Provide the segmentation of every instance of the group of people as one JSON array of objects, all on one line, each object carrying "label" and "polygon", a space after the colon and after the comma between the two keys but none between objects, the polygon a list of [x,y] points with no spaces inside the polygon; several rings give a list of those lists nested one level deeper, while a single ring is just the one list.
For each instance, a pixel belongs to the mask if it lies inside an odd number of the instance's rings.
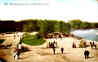
[{"label": "group of people", "polygon": [[[88,59],[89,58],[89,54],[90,54],[89,50],[85,50],[84,53],[85,59]],[[90,42],[91,49],[92,48],[97,48],[96,44],[93,40],[93,42]]]},{"label": "group of people", "polygon": [[[79,48],[80,46],[84,48],[85,48],[89,46],[91,46],[91,48],[97,48],[96,42],[92,41],[94,42],[88,42],[84,41],[82,42],[81,40]],[[55,42],[49,42],[49,48],[52,48],[53,49],[53,53],[56,54],[55,51],[56,53],[57,42],[53,41]],[[88,59],[90,55],[90,51],[86,49],[84,51],[84,55],[85,59]],[[77,48],[76,42],[73,42],[72,47],[73,48]],[[61,46],[60,50],[63,55],[64,52],[64,48],[62,47]]]},{"label": "group of people", "polygon": [[[53,50],[53,54],[55,54],[57,46],[57,42],[55,41],[53,42],[49,42],[49,48],[52,48]],[[62,46],[61,51],[62,55],[63,54],[64,48]]]},{"label": "group of people", "polygon": [[[20,41],[18,45],[17,46],[17,47],[14,52],[15,54],[14,53],[14,58],[15,60],[19,59],[20,52],[22,48],[21,42]],[[51,48],[52,48],[54,56],[56,54],[57,42],[55,41],[53,42],[49,42],[48,47]],[[85,59],[88,59],[89,58],[89,54],[90,54],[89,50],[85,50],[84,53]],[[90,44],[91,48],[95,47],[96,49],[96,45],[95,42],[90,42]],[[62,47],[61,46],[60,50],[63,55],[64,52],[64,48]],[[75,48],[76,48],[76,44],[77,43],[73,42],[72,47]],[[86,43],[83,44],[86,45]]]},{"label": "group of people", "polygon": [[[90,54],[89,50],[85,49],[84,54],[85,59],[88,59],[89,58],[89,54]],[[76,48],[76,43],[74,42],[73,41],[72,48]],[[83,45],[86,46],[86,42],[84,42]]]},{"label": "group of people", "polygon": [[[84,48],[88,46],[87,44],[88,43],[84,41],[80,41],[79,46],[79,48]],[[73,48],[77,48],[76,42],[73,42],[72,47]]]},{"label": "group of people", "polygon": [[50,48],[57,47],[57,42],[55,41],[53,42],[49,42],[48,48],[49,47]]},{"label": "group of people", "polygon": [[[84,53],[85,59],[88,59],[89,57],[90,51],[86,49],[85,49]],[[91,42],[89,42],[92,49],[93,48],[97,48],[97,45],[95,41]],[[87,45],[85,41],[84,45]]]},{"label": "group of people", "polygon": [[[90,51],[86,49],[85,48],[84,55],[85,59],[88,59],[90,54]],[[89,43],[92,49],[93,48],[97,48],[96,42],[92,41],[94,42],[89,42]],[[80,43],[80,47],[86,47],[84,48],[88,47],[88,46],[87,42],[82,42],[82,40]],[[76,48],[76,42],[74,42],[73,41],[72,48]]]},{"label": "group of people", "polygon": [[95,42],[93,41],[94,42],[90,42],[91,49],[92,48],[94,47],[95,49],[97,47]]}]

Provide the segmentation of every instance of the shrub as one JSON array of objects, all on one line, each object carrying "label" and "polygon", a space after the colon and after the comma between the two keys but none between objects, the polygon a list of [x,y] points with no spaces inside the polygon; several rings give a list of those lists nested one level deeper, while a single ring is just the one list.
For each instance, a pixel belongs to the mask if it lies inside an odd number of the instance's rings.
[{"label": "shrub", "polygon": [[4,39],[0,39],[0,43],[1,45],[4,41]]},{"label": "shrub", "polygon": [[21,41],[26,44],[31,45],[33,46],[34,44],[34,46],[43,44],[45,41],[43,37],[38,33],[39,34],[33,35],[29,34],[25,34],[22,40]]}]

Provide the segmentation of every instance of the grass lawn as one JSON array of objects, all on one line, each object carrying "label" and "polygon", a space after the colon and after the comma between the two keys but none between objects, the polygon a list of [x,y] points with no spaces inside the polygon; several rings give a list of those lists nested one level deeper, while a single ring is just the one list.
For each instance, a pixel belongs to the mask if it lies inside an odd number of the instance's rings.
[{"label": "grass lawn", "polygon": [[25,35],[22,41],[23,43],[34,46],[43,44],[45,41],[43,38],[38,35],[32,35],[29,34]]}]

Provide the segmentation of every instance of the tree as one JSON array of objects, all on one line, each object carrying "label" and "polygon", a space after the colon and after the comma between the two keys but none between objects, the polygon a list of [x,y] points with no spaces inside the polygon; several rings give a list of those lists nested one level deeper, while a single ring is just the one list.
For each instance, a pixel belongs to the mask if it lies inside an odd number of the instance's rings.
[{"label": "tree", "polygon": [[71,29],[80,29],[81,23],[82,23],[81,20],[77,19],[75,20],[70,20],[69,23],[71,27]]}]

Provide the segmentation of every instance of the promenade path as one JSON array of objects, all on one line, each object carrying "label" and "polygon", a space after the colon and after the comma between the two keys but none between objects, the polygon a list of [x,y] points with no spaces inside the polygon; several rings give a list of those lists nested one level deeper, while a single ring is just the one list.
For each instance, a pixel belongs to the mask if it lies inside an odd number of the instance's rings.
[{"label": "promenade path", "polygon": [[[78,42],[76,38],[68,37],[66,38],[64,38],[60,39],[62,38],[54,39],[56,38],[52,39],[47,39],[47,42],[40,46],[31,46],[23,44],[25,46],[29,47],[31,51],[30,51],[23,53],[20,55],[20,59],[15,61],[16,62],[98,62],[97,52],[98,50],[92,49],[90,47],[86,48],[90,51],[90,58],[86,60],[84,58],[84,52],[85,48],[72,48],[72,45],[73,41],[76,41],[78,45]],[[52,43],[53,40],[57,41],[59,46],[59,48],[56,48],[56,53],[54,56],[53,51],[51,48],[46,48],[48,42],[51,41]],[[64,54],[61,54],[60,47],[64,46],[62,47],[64,47]]]},{"label": "promenade path", "polygon": [[[14,60],[13,54],[15,53],[13,53],[14,49],[18,43],[20,38],[18,36],[14,37],[14,35],[7,37],[6,42],[2,43],[5,44],[6,44],[10,43],[8,44],[12,43],[12,47],[4,52],[6,54],[9,54],[5,57],[8,61],[9,62],[98,62],[98,58],[97,60],[98,56],[98,52],[97,54],[98,50],[92,49],[90,47],[86,48],[90,51],[90,58],[86,60],[84,58],[84,54],[83,56],[85,48],[72,48],[72,45],[73,41],[76,41],[78,45],[78,42],[76,38],[68,37],[64,38],[60,39],[62,38],[54,39],[56,38],[52,39],[46,39],[47,42],[42,45],[38,46],[31,46],[23,44],[23,45],[28,47],[28,48],[31,50],[23,53],[22,52],[19,59],[18,60]],[[50,48],[45,48],[47,47],[47,43],[50,41],[53,42],[54,40],[58,42],[59,47],[57,48],[56,49],[56,53],[54,56],[52,49]],[[62,47],[64,47],[64,54],[61,54],[60,47],[64,46]],[[1,52],[0,54],[2,53],[4,53],[0,51]]]}]

